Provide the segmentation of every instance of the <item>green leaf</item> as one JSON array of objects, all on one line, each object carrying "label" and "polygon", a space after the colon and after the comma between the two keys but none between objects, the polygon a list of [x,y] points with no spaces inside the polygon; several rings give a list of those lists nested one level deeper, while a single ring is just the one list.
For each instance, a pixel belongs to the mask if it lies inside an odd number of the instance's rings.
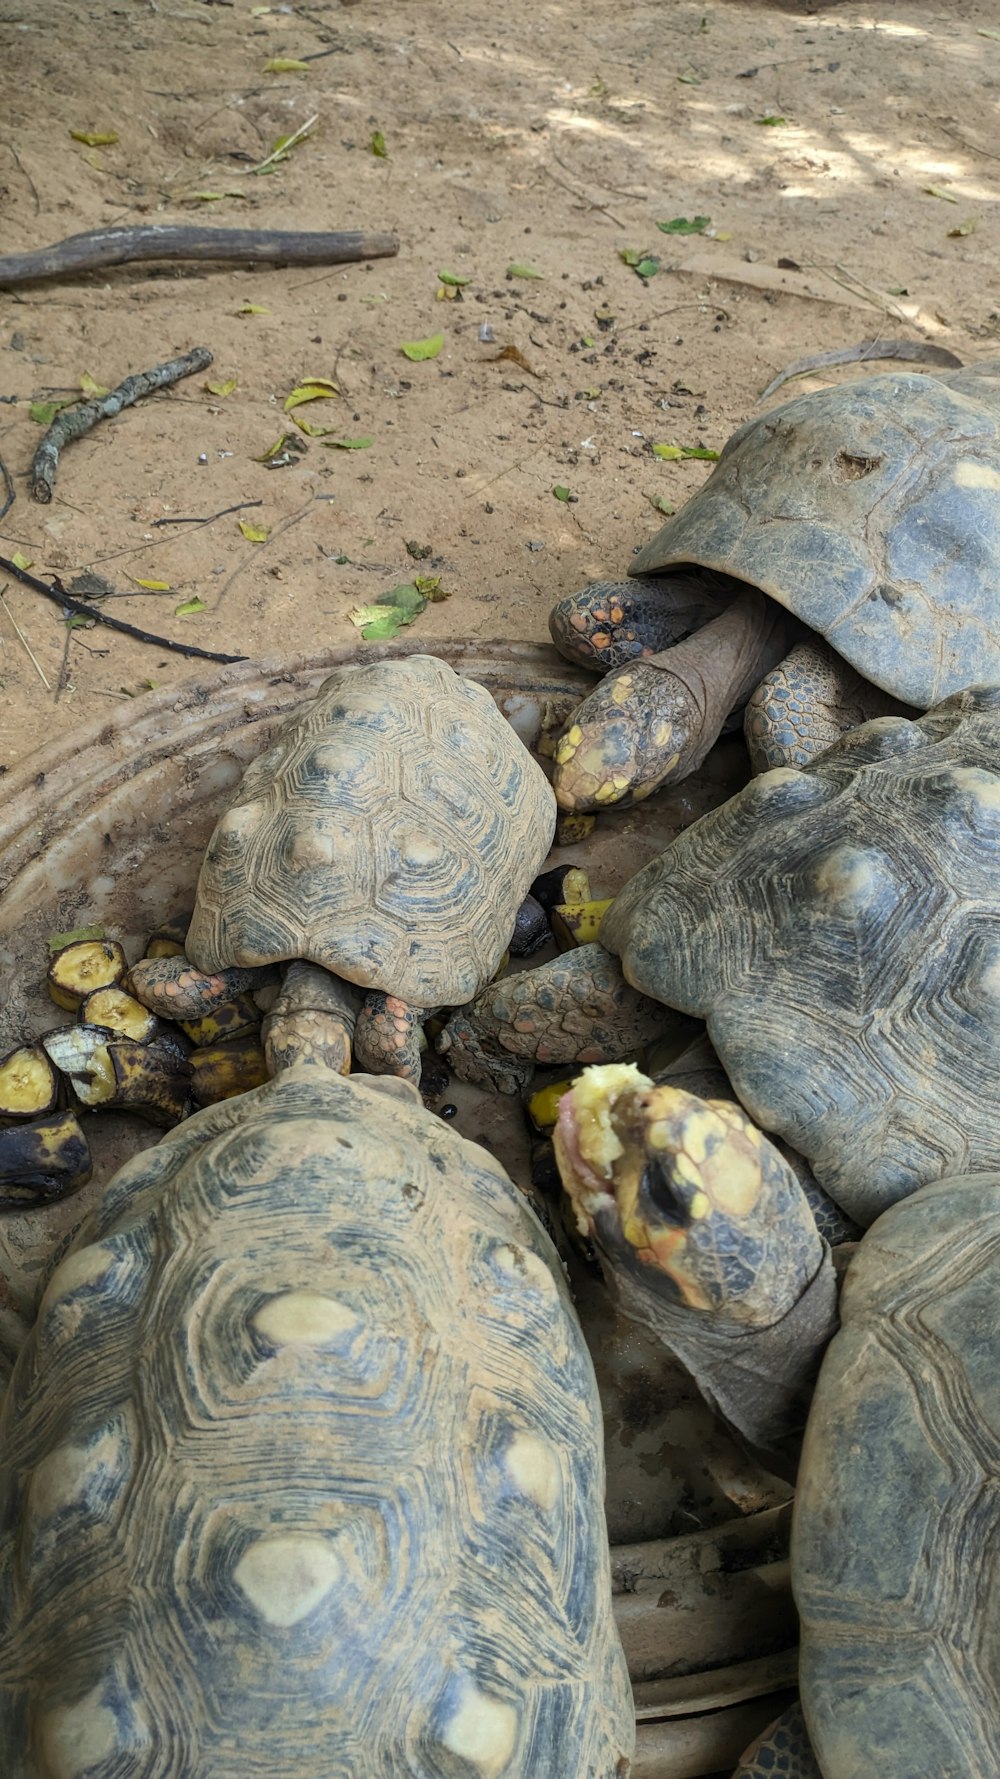
[{"label": "green leaf", "polygon": [[59,933],[48,935],[47,946],[50,953],[55,953],[69,944],[86,941],[102,941],[106,935],[103,926],[95,925],[82,927]]},{"label": "green leaf", "polygon": [[674,461],[692,459],[710,461],[718,460],[719,452],[700,446],[681,446],[670,443],[653,443],[651,447],[653,455],[659,459],[667,461]]},{"label": "green leaf", "polygon": [[553,487],[551,492],[556,499],[562,502],[568,502],[572,498],[570,489],[564,485],[558,484]]},{"label": "green leaf", "polygon": [[977,219],[969,218],[964,221],[955,227],[948,230],[947,234],[949,238],[964,237],[973,234],[977,228]]},{"label": "green leaf", "polygon": [[438,278],[443,285],[459,288],[463,287],[469,284],[472,280],[470,276],[460,276],[447,271],[442,270],[437,273]]},{"label": "green leaf", "polygon": [[697,86],[701,84],[701,78],[695,75],[689,74],[681,74],[676,77],[679,83]]},{"label": "green leaf", "polygon": [[259,315],[268,314],[272,311],[266,306],[244,302],[236,312],[237,316]]},{"label": "green leaf", "polygon": [[426,597],[414,583],[405,583],[398,586],[379,596],[372,605],[357,608],[349,614],[350,621],[359,629],[364,640],[385,640],[393,636],[401,628],[409,624],[426,607]]},{"label": "green leaf", "polygon": [[31,420],[45,427],[50,426],[56,415],[65,408],[74,405],[81,398],[75,397],[58,398],[43,402],[32,403],[29,410]]},{"label": "green leaf", "polygon": [[114,131],[80,131],[71,129],[69,133],[72,139],[83,144],[88,147],[96,147],[111,146],[117,144],[120,136]]},{"label": "green leaf", "polygon": [[354,438],[339,438],[325,439],[324,444],[327,448],[331,448],[350,451],[363,450],[371,447],[374,441],[372,435],[365,435]]},{"label": "green leaf", "polygon": [[24,572],[28,571],[31,566],[31,559],[24,556],[22,552],[16,551],[11,558],[14,566]]},{"label": "green leaf", "polygon": [[236,378],[230,378],[223,381],[214,381],[206,382],[204,386],[206,391],[218,397],[223,398],[232,394],[238,386]]},{"label": "green leaf", "polygon": [[243,519],[238,521],[240,531],[246,540],[256,543],[262,543],[268,540],[269,527]]},{"label": "green leaf", "polygon": [[414,584],[420,595],[430,602],[441,602],[451,597],[450,591],[443,589],[441,585],[441,576],[414,576]]},{"label": "green leaf", "polygon": [[676,512],[676,508],[662,496],[658,494],[651,494],[646,496],[647,499],[654,509],[665,516],[671,516]]},{"label": "green leaf", "polygon": [[709,216],[698,215],[691,219],[682,216],[666,221],[658,222],[656,226],[662,232],[669,234],[679,234],[684,235],[700,233],[710,225],[711,220]]},{"label": "green leaf", "polygon": [[418,362],[436,358],[441,351],[444,343],[444,336],[441,332],[422,340],[405,342],[401,344],[401,351],[411,361]]},{"label": "green leaf", "polygon": [[194,596],[175,608],[175,616],[179,617],[203,612],[206,608],[205,602],[199,596]]},{"label": "green leaf", "polygon": [[292,58],[277,57],[271,59],[264,65],[263,72],[279,74],[293,72],[309,72],[310,64],[300,59]]},{"label": "green leaf", "polygon": [[754,120],[758,126],[773,127],[786,126],[788,120],[783,116],[772,114],[767,114]]},{"label": "green leaf", "polygon": [[148,579],[141,578],[129,575],[128,578],[132,579],[135,585],[145,590],[154,591],[170,591],[170,583],[164,580]]},{"label": "green leaf", "polygon": [[544,280],[545,275],[530,267],[515,262],[507,266],[506,274],[508,278],[527,280]]},{"label": "green leaf", "polygon": [[929,185],[923,188],[926,194],[942,200],[957,204],[959,200],[955,195],[944,187],[939,185]]},{"label": "green leaf", "polygon": [[581,336],[580,344],[589,349],[595,347],[597,342],[592,336]]},{"label": "green leaf", "polygon": [[187,203],[212,203],[232,198],[241,199],[245,198],[247,194],[236,188],[232,188],[221,191],[201,190],[185,194],[183,201]]},{"label": "green leaf", "polygon": [[265,463],[275,456],[279,455],[289,440],[295,437],[284,431],[263,454],[251,460]]},{"label": "green leaf", "polygon": [[647,279],[655,275],[660,269],[660,260],[656,256],[630,249],[619,249],[619,256],[626,265],[635,270],[638,276]]},{"label": "green leaf", "polygon": [[388,153],[383,133],[377,130],[372,133],[370,140],[370,145],[372,153],[378,158],[388,158]]},{"label": "green leaf", "polygon": [[85,371],[80,378],[80,386],[82,394],[88,399],[102,398],[110,393],[110,389],[97,382]]}]

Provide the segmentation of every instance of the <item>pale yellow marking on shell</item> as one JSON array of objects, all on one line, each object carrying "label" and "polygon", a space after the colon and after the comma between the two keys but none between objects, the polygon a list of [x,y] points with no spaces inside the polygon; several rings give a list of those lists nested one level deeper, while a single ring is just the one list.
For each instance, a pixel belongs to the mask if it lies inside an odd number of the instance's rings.
[{"label": "pale yellow marking on shell", "polygon": [[420,833],[410,833],[401,836],[400,847],[401,857],[406,863],[418,868],[434,865],[439,862],[442,855],[441,845],[429,835]]},{"label": "pale yellow marking on shell", "polygon": [[560,1470],[558,1460],[550,1444],[536,1435],[520,1432],[507,1450],[505,1462],[508,1473],[520,1492],[531,1499],[547,1513],[555,1507],[559,1496]]},{"label": "pale yellow marking on shell", "polygon": [[573,757],[582,738],[582,728],[574,723],[561,739],[555,751],[555,759],[557,764],[565,764]]},{"label": "pale yellow marking on shell", "polygon": [[[736,1141],[729,1142],[724,1149],[717,1152],[710,1165],[711,1177],[708,1183],[715,1206],[735,1216],[745,1216],[755,1207],[761,1190],[761,1154],[758,1138],[747,1147]],[[752,1133],[748,1130],[743,1133],[744,1143],[748,1143]]]},{"label": "pale yellow marking on shell", "polygon": [[341,1573],[341,1562],[325,1538],[303,1532],[261,1537],[245,1551],[234,1571],[234,1578],[261,1618],[274,1626],[289,1627],[307,1616],[331,1590]]},{"label": "pale yellow marking on shell", "polygon": [[596,801],[604,803],[618,800],[621,794],[621,789],[627,788],[628,780],[612,780],[600,784],[593,793]]},{"label": "pale yellow marking on shell", "polygon": [[676,1175],[682,1182],[696,1189],[700,1189],[703,1177],[699,1168],[689,1155],[679,1149],[674,1160],[673,1168]]},{"label": "pale yellow marking on shell", "polygon": [[711,1209],[710,1199],[703,1191],[696,1191],[690,1200],[689,1209],[691,1217],[695,1220],[701,1220],[708,1216]]},{"label": "pale yellow marking on shell", "polygon": [[525,1277],[536,1289],[553,1298],[557,1295],[556,1281],[550,1268],[541,1258],[530,1250],[514,1244],[505,1244],[497,1251],[497,1261],[501,1268],[513,1277]]},{"label": "pale yellow marking on shell", "polygon": [[631,676],[625,676],[612,682],[610,689],[611,701],[617,706],[621,707],[630,700],[633,690],[633,684]]},{"label": "pale yellow marking on shell", "polygon": [[97,1283],[111,1270],[117,1258],[102,1242],[86,1246],[70,1254],[56,1269],[49,1281],[39,1307],[40,1316],[53,1307],[58,1301],[83,1287]]},{"label": "pale yellow marking on shell", "polygon": [[263,806],[260,801],[254,800],[249,802],[235,804],[226,811],[220,819],[218,827],[219,835],[229,839],[240,839],[259,824],[263,811]]},{"label": "pale yellow marking on shell", "polygon": [[708,1152],[709,1120],[702,1115],[696,1113],[687,1118],[684,1127],[683,1145],[686,1153],[696,1163],[705,1162]]},{"label": "pale yellow marking on shell", "polygon": [[103,1688],[99,1685],[73,1705],[55,1707],[41,1717],[39,1727],[44,1779],[77,1779],[78,1775],[97,1771],[100,1765],[110,1761],[119,1750],[116,1715],[103,1701]]},{"label": "pale yellow marking on shell", "polygon": [[459,1706],[448,1723],[443,1736],[444,1747],[453,1754],[467,1761],[486,1779],[498,1779],[511,1759],[517,1739],[518,1719],[514,1708],[481,1692],[470,1679],[463,1682]]},{"label": "pale yellow marking on shell", "polygon": [[254,1325],[265,1338],[278,1347],[290,1344],[322,1345],[356,1327],[359,1319],[354,1309],[332,1297],[309,1291],[289,1291],[273,1298],[259,1309],[253,1317]]},{"label": "pale yellow marking on shell", "polygon": [[31,1477],[28,1500],[29,1511],[40,1519],[49,1518],[85,1496],[87,1480],[100,1469],[114,1469],[119,1459],[123,1444],[121,1427],[108,1430],[90,1446],[84,1446],[67,1443],[58,1446],[46,1454],[36,1467]]},{"label": "pale yellow marking on shell", "polygon": [[979,768],[956,767],[951,770],[949,777],[956,786],[967,791],[970,797],[982,808],[992,810],[1000,809],[1000,778]]},{"label": "pale yellow marking on shell", "polygon": [[666,745],[670,741],[672,734],[672,723],[667,719],[661,719],[654,724],[651,734],[652,740],[657,747]]},{"label": "pale yellow marking on shell", "polygon": [[669,1148],[673,1145],[674,1139],[673,1127],[665,1120],[659,1120],[652,1124],[649,1129],[647,1135],[648,1146],[656,1150],[664,1150]]},{"label": "pale yellow marking on shell", "polygon": [[289,860],[290,867],[294,870],[304,870],[319,869],[332,864],[336,852],[332,836],[313,830],[297,834],[290,849]]},{"label": "pale yellow marking on shell", "polygon": [[953,475],[955,485],[962,488],[981,488],[995,491],[1000,489],[1000,472],[988,465],[972,460],[963,460],[956,465]]}]

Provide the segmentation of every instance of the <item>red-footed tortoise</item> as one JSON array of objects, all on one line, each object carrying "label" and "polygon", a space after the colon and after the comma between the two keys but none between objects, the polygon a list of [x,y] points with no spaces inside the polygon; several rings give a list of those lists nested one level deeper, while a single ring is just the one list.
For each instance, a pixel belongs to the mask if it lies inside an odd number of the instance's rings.
[{"label": "red-footed tortoise", "polygon": [[611,1609],[601,1420],[593,1369],[552,1245],[497,1161],[423,1110],[411,1085],[301,1063],[261,1088],[197,1114],[122,1169],[51,1276],[4,1402],[0,1435],[0,1740],[8,1779],[286,1779],[550,1779],[554,1773],[625,1779],[635,1736],[630,1685]]},{"label": "red-footed tortoise", "polygon": [[555,801],[544,774],[484,688],[430,655],[341,667],[326,680],[309,708],[294,713],[268,751],[251,764],[217,825],[205,854],[186,949],[192,963],[205,972],[303,959],[366,991],[353,1036],[358,1066],[418,1078],[420,1023],[430,1010],[468,1002],[496,971],[513,931],[520,904],[548,852],[555,826]]},{"label": "red-footed tortoise", "polygon": [[798,397],[744,424],[729,440],[707,482],[634,558],[631,583],[600,583],[555,607],[549,624],[557,646],[573,660],[615,668],[571,718],[556,750],[555,790],[561,807],[580,811],[641,798],[697,768],[731,712],[746,704],[745,730],[755,766],[803,765],[855,723],[908,706],[926,708],[965,687],[1000,680],[1000,629],[995,592],[1000,578],[1000,361],[935,376],[892,372]]}]

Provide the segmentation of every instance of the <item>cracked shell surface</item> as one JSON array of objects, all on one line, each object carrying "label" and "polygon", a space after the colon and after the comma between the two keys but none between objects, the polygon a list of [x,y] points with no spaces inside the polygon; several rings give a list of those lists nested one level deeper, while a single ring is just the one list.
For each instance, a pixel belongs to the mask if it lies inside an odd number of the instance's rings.
[{"label": "cracked shell surface", "polygon": [[555,800],[544,774],[484,689],[433,656],[415,656],[341,668],[324,682],[314,703],[292,717],[275,744],[248,768],[206,850],[188,942],[189,956],[203,968],[305,958],[362,987],[394,993],[417,1007],[464,1003],[492,976],[509,941],[518,908],[550,847],[555,825]]},{"label": "cracked shell surface", "polygon": [[51,1278],[6,1398],[0,1435],[0,1736],[9,1779],[274,1779],[548,1779],[558,1771],[605,1779],[627,1772],[634,1735],[631,1690],[612,1612],[601,1417],[592,1365],[553,1247],[500,1165],[421,1108],[412,1089],[304,1066],[190,1119],[120,1171]]},{"label": "cracked shell surface", "polygon": [[779,1135],[808,1159],[822,1187],[865,1227],[893,1201],[944,1175],[1000,1167],[1000,903],[1000,687],[957,693],[918,721],[884,717],[851,732],[807,769],[769,771],[692,826],[627,884],[604,918],[601,936],[637,989],[707,1022],[709,1036],[743,1105],[765,1130]]},{"label": "cracked shell surface", "polygon": [[634,558],[629,573],[650,574],[693,564],[734,576],[770,595],[821,635],[868,680],[907,703],[925,708],[968,686],[1000,680],[1000,624],[996,592],[1000,579],[1000,360],[938,376],[893,372],[802,395],[747,422],[731,436],[707,482]]},{"label": "cracked shell surface", "polygon": [[841,1327],[825,1355],[811,1409],[799,1473],[792,1541],[793,1586],[802,1622],[800,1677],[809,1732],[824,1779],[868,1779],[879,1772],[905,1779],[993,1779],[1000,1768],[996,1651],[1000,1642],[1000,1395],[996,1306],[1000,1283],[1000,1172],[937,1182],[887,1211],[865,1238],[848,1271],[841,1302]]}]

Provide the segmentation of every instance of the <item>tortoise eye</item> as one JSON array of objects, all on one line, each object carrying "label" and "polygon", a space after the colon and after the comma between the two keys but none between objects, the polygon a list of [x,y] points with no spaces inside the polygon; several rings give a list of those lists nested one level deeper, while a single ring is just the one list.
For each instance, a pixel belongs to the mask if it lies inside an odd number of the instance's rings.
[{"label": "tortoise eye", "polygon": [[664,1222],[674,1227],[685,1227],[689,1221],[687,1207],[670,1177],[659,1162],[651,1159],[644,1167],[641,1183],[641,1191],[650,1201]]}]

